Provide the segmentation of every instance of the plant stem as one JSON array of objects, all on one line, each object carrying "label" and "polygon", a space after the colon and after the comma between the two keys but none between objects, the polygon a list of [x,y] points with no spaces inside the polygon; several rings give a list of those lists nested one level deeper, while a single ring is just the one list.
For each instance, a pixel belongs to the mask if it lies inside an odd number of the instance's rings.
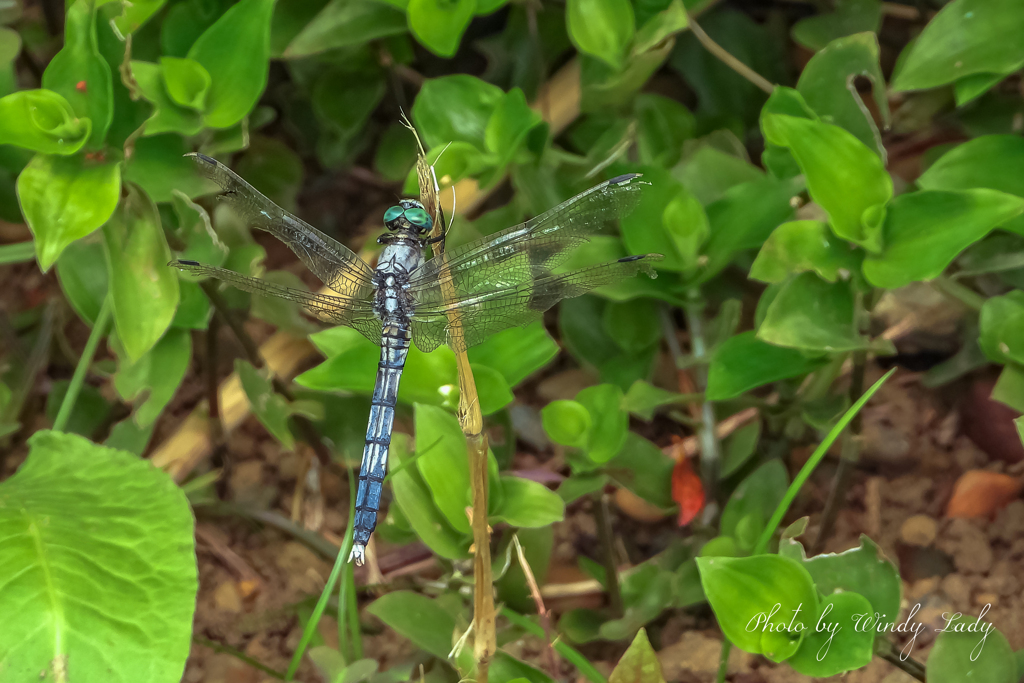
[{"label": "plant stem", "polygon": [[703,30],[694,20],[691,14],[689,18],[689,26],[695,37],[705,48],[722,62],[769,95],[773,93],[775,86],[769,81],[731,54],[717,43],[708,35]]},{"label": "plant stem", "polygon": [[958,282],[949,279],[944,276],[939,276],[930,281],[930,284],[943,294],[950,298],[955,300],[975,311],[980,311],[987,298]]},{"label": "plant stem", "polygon": [[926,682],[926,673],[925,666],[910,656],[903,660],[896,651],[892,642],[886,639],[882,639],[876,646],[876,654],[883,659],[922,683]]},{"label": "plant stem", "polygon": [[[569,662],[588,680],[592,683],[607,683],[607,679],[579,652],[559,638],[552,645],[555,651],[562,657]],[[507,607],[502,607],[500,614],[514,625],[538,637],[545,637],[543,628],[524,615],[520,615]]]},{"label": "plant stem", "polygon": [[[720,446],[717,434],[716,420],[712,402],[705,400],[701,406],[702,427],[699,434],[701,446],[700,462],[702,478],[707,504],[705,510],[705,521],[710,521],[707,517],[717,515],[718,480],[720,465]],[[708,350],[705,343],[701,305],[694,303],[685,307],[686,321],[690,336],[692,354],[697,363],[695,375],[698,390],[703,392],[706,388],[707,380],[707,366]]]},{"label": "plant stem", "polygon": [[215,652],[228,654],[236,658],[254,668],[278,680],[287,680],[285,675],[261,663],[244,653],[230,646],[224,645],[200,636],[193,635],[191,640],[195,643],[211,649]]},{"label": "plant stem", "polygon": [[27,262],[33,260],[35,255],[35,246],[33,241],[19,242],[21,243],[8,244],[0,246],[0,265],[6,265]]},{"label": "plant stem", "polygon": [[624,605],[622,600],[617,567],[614,556],[614,548],[610,521],[604,494],[600,490],[594,494],[592,498],[597,529],[602,551],[602,561],[605,571],[607,588],[611,610],[615,618],[621,618],[624,613]]},{"label": "plant stem", "polygon": [[[348,666],[355,661],[362,658],[362,647],[358,617],[358,608],[356,597],[353,568],[351,563],[346,562],[343,569],[344,573],[339,587],[338,608],[338,649]],[[354,530],[356,489],[356,478],[350,467],[348,476],[350,497],[349,510],[349,520],[346,530],[346,539],[351,538]],[[351,647],[349,646],[347,634],[351,631]]]},{"label": "plant stem", "polygon": [[63,431],[69,419],[78,396],[83,385],[89,368],[95,355],[96,351],[109,323],[112,313],[111,295],[108,293],[104,300],[69,385],[53,425],[53,431]]},{"label": "plant stem", "polygon": [[724,639],[720,654],[720,662],[716,680],[719,683],[725,683],[727,672],[728,674],[728,666],[732,645],[731,641]]}]

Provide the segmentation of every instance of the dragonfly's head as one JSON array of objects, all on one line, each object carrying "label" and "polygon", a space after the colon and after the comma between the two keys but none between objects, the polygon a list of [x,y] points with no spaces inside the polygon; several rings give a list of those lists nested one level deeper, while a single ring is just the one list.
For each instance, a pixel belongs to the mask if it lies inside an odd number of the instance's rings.
[{"label": "dragonfly's head", "polygon": [[412,231],[424,235],[428,234],[434,226],[431,217],[419,201],[411,199],[401,199],[398,205],[393,206],[386,211],[384,217],[385,227],[390,231]]}]

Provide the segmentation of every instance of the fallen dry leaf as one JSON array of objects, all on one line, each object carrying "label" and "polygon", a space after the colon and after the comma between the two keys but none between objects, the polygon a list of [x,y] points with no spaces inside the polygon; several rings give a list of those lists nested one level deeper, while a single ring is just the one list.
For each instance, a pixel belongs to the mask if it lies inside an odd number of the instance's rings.
[{"label": "fallen dry leaf", "polygon": [[666,513],[656,506],[641,498],[626,488],[619,488],[615,491],[614,498],[616,506],[629,517],[638,521],[652,523],[660,521],[666,517]]},{"label": "fallen dry leaf", "polygon": [[673,469],[672,480],[672,497],[680,506],[678,526],[684,526],[690,523],[700,512],[704,508],[705,496],[701,480],[693,470],[688,457],[678,461]]},{"label": "fallen dry leaf", "polygon": [[954,490],[947,506],[946,516],[950,518],[961,517],[990,517],[997,513],[1018,497],[1022,489],[1022,480],[1018,477],[982,470],[970,470],[961,475],[954,486]]}]

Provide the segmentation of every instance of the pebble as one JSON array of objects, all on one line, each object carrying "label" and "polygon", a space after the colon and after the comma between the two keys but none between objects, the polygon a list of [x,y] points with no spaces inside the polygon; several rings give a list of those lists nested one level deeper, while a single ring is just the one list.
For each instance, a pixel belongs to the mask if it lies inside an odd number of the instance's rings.
[{"label": "pebble", "polygon": [[228,580],[218,585],[214,592],[213,598],[218,610],[231,613],[238,613],[242,611],[242,604],[241,597],[234,581]]},{"label": "pebble", "polygon": [[901,527],[901,539],[907,544],[919,546],[929,546],[934,542],[937,535],[938,525],[934,519],[926,515],[919,514],[911,517],[906,520]]},{"label": "pebble", "polygon": [[970,597],[971,589],[969,584],[965,578],[959,574],[949,574],[942,580],[941,587],[943,592],[956,606],[965,606],[970,604]]}]

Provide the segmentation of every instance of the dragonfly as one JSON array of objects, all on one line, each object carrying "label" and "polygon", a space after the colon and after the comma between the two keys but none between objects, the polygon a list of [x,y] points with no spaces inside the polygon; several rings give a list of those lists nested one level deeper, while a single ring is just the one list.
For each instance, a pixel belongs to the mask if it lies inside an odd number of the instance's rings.
[{"label": "dragonfly", "polygon": [[430,238],[434,220],[419,200],[403,198],[384,212],[383,220],[386,231],[377,241],[384,245],[374,268],[339,242],[276,205],[222,163],[197,152],[191,155],[200,173],[221,187],[221,195],[250,226],[268,232],[285,243],[334,294],[307,292],[189,260],[174,260],[168,264],[196,276],[216,278],[241,290],[296,302],[324,322],[353,327],[381,349],[357,487],[353,547],[348,561],[363,564],[367,544],[376,525],[385,477],[399,384],[411,343],[428,353],[444,343],[459,353],[502,330],[535,322],[556,303],[645,272],[651,278],[658,276],[651,264],[663,258],[660,254],[635,255],[566,272],[554,272],[573,251],[636,207],[644,184],[637,173],[620,175],[583,192],[535,218],[426,260],[423,252],[438,237]]}]

